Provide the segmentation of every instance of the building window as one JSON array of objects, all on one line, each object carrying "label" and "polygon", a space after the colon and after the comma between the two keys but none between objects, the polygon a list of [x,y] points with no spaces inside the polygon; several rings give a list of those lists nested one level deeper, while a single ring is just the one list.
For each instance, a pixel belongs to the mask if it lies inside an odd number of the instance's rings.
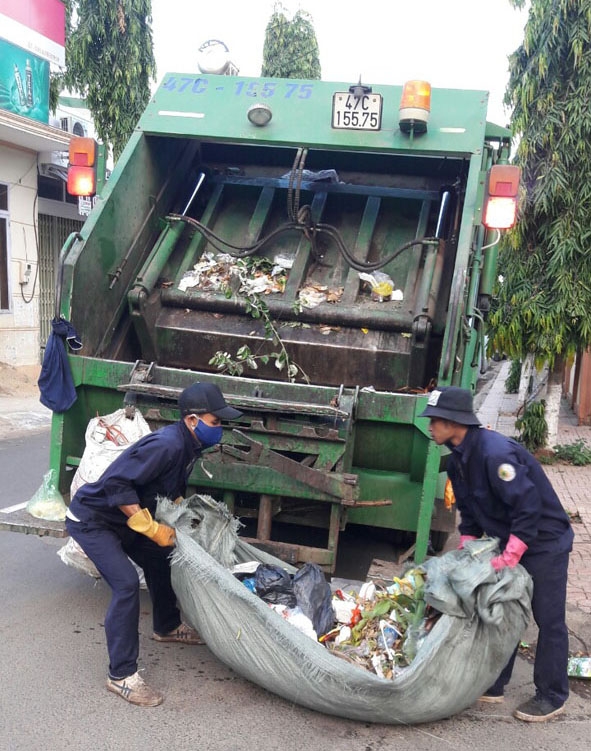
[{"label": "building window", "polygon": [[9,296],[8,268],[9,264],[8,245],[8,230],[9,226],[8,203],[8,186],[4,184],[0,184],[0,311],[9,310],[10,305]]}]

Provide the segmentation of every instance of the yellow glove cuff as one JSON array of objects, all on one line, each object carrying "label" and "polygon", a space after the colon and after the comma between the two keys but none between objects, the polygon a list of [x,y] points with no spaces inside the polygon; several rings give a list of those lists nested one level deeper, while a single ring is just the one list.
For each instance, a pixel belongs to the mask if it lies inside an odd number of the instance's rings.
[{"label": "yellow glove cuff", "polygon": [[148,509],[142,509],[127,519],[127,524],[130,528],[138,533],[146,536],[160,546],[167,547],[172,546],[175,541],[175,530],[166,525],[160,524],[153,519]]},{"label": "yellow glove cuff", "polygon": [[153,520],[150,511],[147,509],[141,509],[127,519],[127,526],[139,533],[151,537],[154,535],[158,527],[157,522]]}]

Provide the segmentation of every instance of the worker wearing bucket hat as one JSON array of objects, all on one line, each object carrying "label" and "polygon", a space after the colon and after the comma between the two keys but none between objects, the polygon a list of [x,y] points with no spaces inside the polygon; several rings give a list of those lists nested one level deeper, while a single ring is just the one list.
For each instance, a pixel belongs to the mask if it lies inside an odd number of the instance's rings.
[{"label": "worker wearing bucket hat", "polygon": [[461,425],[472,426],[479,426],[480,422],[473,411],[473,401],[471,392],[467,389],[451,386],[434,390],[430,393],[427,406],[420,415],[422,417],[435,417],[451,421]]},{"label": "worker wearing bucket hat", "polygon": [[74,495],[67,511],[66,526],[69,534],[82,548],[112,590],[112,598],[105,619],[105,630],[109,660],[107,689],[138,706],[157,706],[163,702],[163,695],[146,684],[138,672],[140,596],[138,574],[131,561],[143,569],[152,604],[153,640],[160,642],[176,642],[189,645],[204,644],[195,630],[182,622],[171,583],[170,557],[175,540],[175,529],[154,520],[158,496],[176,499],[184,494],[193,467],[203,450],[220,443],[223,431],[221,421],[239,418],[242,413],[228,405],[218,385],[201,381],[182,390],[178,402],[180,420],[145,436],[130,446],[111,463],[96,482],[83,484]]},{"label": "worker wearing bucket hat", "polygon": [[[490,562],[496,571],[521,563],[533,578],[532,612],[539,629],[534,670],[535,696],[518,707],[513,714],[516,718],[530,722],[543,722],[561,713],[568,696],[568,634],[565,619],[567,575],[569,554],[572,548],[573,533],[568,516],[540,464],[520,443],[495,431],[483,429],[473,410],[472,393],[466,389],[451,386],[438,388],[430,393],[427,405],[420,416],[430,418],[429,433],[437,445],[446,445],[451,451],[447,467],[460,516],[460,546],[483,535],[499,538],[502,553]],[[493,685],[480,700],[495,703],[504,701],[504,689],[511,676],[517,649]]]}]

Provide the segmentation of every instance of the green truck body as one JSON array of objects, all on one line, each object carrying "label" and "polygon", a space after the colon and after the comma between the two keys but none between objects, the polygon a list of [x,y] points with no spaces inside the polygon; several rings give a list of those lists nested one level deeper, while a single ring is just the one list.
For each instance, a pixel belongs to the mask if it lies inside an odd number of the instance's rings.
[{"label": "green truck body", "polygon": [[[424,559],[430,539],[437,550],[454,526],[455,514],[443,505],[442,450],[429,440],[428,421],[419,417],[433,383],[474,388],[483,357],[484,323],[496,262],[494,245],[481,222],[487,169],[507,155],[511,132],[486,122],[487,92],[433,89],[427,132],[401,132],[398,111],[403,87],[374,85],[370,93],[345,83],[168,74],[155,93],[80,233],[69,238],[60,257],[59,311],[79,332],[84,349],[68,357],[79,398],[67,412],[53,416],[50,462],[65,496],[84,449],[86,424],[93,415],[111,413],[125,403],[141,410],[153,429],[179,418],[175,402],[181,389],[198,380],[213,380],[245,417],[224,429],[223,449],[206,453],[191,475],[189,492],[204,492],[226,502],[233,512],[256,528],[248,536],[290,562],[314,561],[333,572],[340,530],[351,524],[416,533],[415,560]],[[217,251],[229,253],[227,280],[215,289],[205,277],[191,287],[181,283],[203,259],[217,260]],[[280,291],[244,286],[244,276],[274,268]],[[379,294],[358,272],[386,274],[400,300]],[[235,364],[231,374],[215,367],[221,352]],[[269,123],[256,125],[247,116],[253,106]],[[303,289],[316,293],[314,304],[304,304]],[[366,119],[347,117],[347,107]],[[241,352],[243,372],[235,370]]]}]

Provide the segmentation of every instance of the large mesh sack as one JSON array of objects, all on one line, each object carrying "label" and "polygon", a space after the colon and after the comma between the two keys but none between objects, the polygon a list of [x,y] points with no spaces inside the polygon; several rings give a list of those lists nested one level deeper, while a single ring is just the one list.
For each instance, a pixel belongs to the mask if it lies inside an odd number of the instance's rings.
[{"label": "large mesh sack", "polygon": [[[495,541],[468,543],[463,551],[453,551],[424,564],[429,584],[426,599],[444,613],[420,645],[413,662],[392,680],[383,679],[343,660],[293,627],[248,589],[206,551],[209,534],[204,534],[203,518],[193,528],[191,519],[197,508],[197,517],[220,514],[227,521],[217,526],[215,535],[227,534],[234,539],[234,560],[261,560],[260,551],[250,545],[245,551],[227,511],[207,497],[195,496],[178,506],[162,501],[158,508],[158,517],[177,528],[177,544],[171,560],[172,582],[185,618],[203,636],[212,652],[224,663],[244,677],[290,701],[318,711],[350,719],[393,724],[429,722],[448,717],[469,707],[490,687],[510,657],[527,626],[530,615],[531,579],[523,567],[502,570],[497,576],[489,561],[498,551]],[[265,563],[271,560],[293,572],[293,568],[264,553]]]}]

